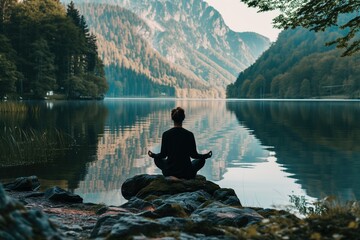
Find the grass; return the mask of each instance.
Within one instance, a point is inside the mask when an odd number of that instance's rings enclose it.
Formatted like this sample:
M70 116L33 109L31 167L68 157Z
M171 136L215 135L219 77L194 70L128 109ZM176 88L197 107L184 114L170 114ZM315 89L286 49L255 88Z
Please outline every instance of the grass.
M66 150L74 144L74 141L71 136L56 129L36 130L37 129L28 128L24 129L16 126L10 127L5 125L0 131L0 166L10 166L27 165L50 161L60 154L64 154ZM9 101L4 102L0 102L0 113L3 119L7 119L13 122L24 119L28 116L38 117L41 110L40 106L27 104L25 102Z
M10 113L23 112L27 112L28 111L28 107L25 103L19 102L14 102L8 101L10 102L0 102L0 112L3 113L9 112Z
M70 147L74 144L74 140L67 134L61 132L56 129L52 130L23 129L16 127L5 127L1 129L0 144L0 166L9 166L26 165L50 161L60 154L62 154Z
M337 240L360 239L360 206L358 201L349 201L345 203L338 200L334 197L327 197L321 200L314 202L310 202L303 196L290 195L290 201L294 205L291 207L295 209L304 216L300 218L291 213L290 209L284 210L273 210L258 212L265 218L261 222L254 224L242 229L230 229L233 235L236 235L237 239L254 239L258 240L267 239L278 239L301 240L305 239L316 240Z
M306 217L335 216L341 214L351 213L359 217L360 217L360 206L359 202L355 201L349 201L345 202L339 201L335 196L329 196L314 202L310 202L303 196L290 195L290 201L293 205L293 208L297 210L300 214Z
M30 106L28 105L23 102L5 101L7 102L0 102L0 113L27 113L38 114L40 110L40 107L38 106Z

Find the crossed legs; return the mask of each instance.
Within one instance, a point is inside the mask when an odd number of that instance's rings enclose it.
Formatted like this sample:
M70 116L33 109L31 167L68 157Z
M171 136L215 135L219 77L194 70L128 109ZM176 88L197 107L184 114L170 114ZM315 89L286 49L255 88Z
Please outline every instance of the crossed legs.
M195 178L195 177L197 173L205 164L205 159L196 159L191 161L192 167L189 172L184 173L180 174L185 177L179 177L182 178L191 179ZM154 158L155 165L160 169L161 169L164 176L173 176L171 173L171 171L165 170L167 165L166 159L164 159ZM179 176L174 176L177 177Z

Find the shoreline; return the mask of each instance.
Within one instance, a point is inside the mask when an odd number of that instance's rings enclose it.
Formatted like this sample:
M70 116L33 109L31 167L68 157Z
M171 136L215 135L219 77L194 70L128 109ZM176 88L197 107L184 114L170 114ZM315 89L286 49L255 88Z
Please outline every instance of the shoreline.
M230 189L224 189L200 176L193 180L185 180L176 181L157 175L148 175L144 174L135 176L127 180L122 187L122 194L129 201L121 206L109 206L100 204L86 203L79 202L79 196L66 192L71 197L64 201L46 198L48 191L43 192L33 191L5 191L11 198L2 196L0 190L0 200L0 211L3 216L10 212L13 207L18 213L18 222L21 216L28 216L30 212L36 211L35 216L41 216L42 222L47 221L48 230L36 231L33 239L42 238L44 232L50 233L58 239L146 239L150 238L163 239L359 239L360 233L360 209L358 203L354 202L350 208L337 206L327 209L327 213L310 215L304 218L300 218L285 210L246 207L242 206L234 191ZM0 224L0 236L7 226L13 225L9 224ZM63 194L64 191L55 188L57 193ZM32 185L37 182L32 179ZM10 206L5 208L4 203ZM70 198L72 202L68 202Z

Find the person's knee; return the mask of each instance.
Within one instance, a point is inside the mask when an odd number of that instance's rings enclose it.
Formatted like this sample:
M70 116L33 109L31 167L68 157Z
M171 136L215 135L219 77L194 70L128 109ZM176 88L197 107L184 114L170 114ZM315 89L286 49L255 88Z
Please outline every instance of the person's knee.
M154 158L154 162L157 167L162 170L165 168L165 164L166 164L164 159L158 158Z
M195 176L198 170L199 171L205 164L205 159L195 159L197 160L193 160L192 163L193 170L195 171Z

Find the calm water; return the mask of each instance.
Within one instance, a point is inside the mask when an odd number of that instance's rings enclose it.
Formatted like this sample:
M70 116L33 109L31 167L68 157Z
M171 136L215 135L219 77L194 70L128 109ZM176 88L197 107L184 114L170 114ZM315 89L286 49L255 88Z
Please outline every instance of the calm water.
M61 155L44 161L30 160L26 162L15 159L0 162L0 179L7 181L20 176L38 175L44 188L55 185L68 189L82 196L86 202L92 202L118 205L125 202L120 191L121 185L128 178L141 173L161 174L146 154L148 150L159 152L162 132L171 127L170 110L178 105L185 109L186 116L184 127L194 132L199 152L213 151L213 157L209 159L200 173L221 186L234 188L243 205L263 207L288 204L289 199L288 194L303 195L312 200L333 194L343 200L360 199L360 144L360 102L329 101L216 101L194 100L108 99L102 102L31 102L27 104L40 106L38 112L30 115L14 114L0 114L0 135L4 136L4 129L8 127L39 130L56 129L63 133L69 134L75 143Z

